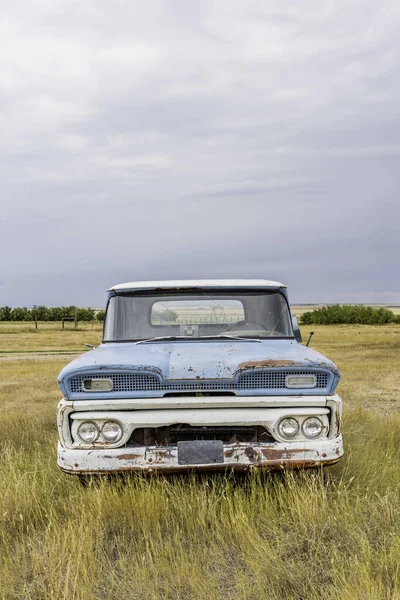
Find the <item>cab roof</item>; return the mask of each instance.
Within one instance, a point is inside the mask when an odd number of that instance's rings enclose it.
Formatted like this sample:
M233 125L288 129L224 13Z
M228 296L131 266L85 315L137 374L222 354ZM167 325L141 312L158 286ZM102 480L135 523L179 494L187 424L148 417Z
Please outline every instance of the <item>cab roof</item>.
M176 280L150 281L128 282L114 285L107 291L112 292L130 292L148 290L159 291L161 290L205 288L221 289L226 288L234 289L236 288L240 289L257 288L271 289L286 288L285 285L279 282L260 279L206 279L204 280Z

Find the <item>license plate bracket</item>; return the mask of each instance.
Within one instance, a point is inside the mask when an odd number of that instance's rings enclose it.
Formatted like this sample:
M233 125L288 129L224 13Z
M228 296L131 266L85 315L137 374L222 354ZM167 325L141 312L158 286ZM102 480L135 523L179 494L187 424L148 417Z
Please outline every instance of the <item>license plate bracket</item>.
M191 441L180 441L177 443L178 465L220 464L224 462L224 452L223 441L219 440L195 440Z

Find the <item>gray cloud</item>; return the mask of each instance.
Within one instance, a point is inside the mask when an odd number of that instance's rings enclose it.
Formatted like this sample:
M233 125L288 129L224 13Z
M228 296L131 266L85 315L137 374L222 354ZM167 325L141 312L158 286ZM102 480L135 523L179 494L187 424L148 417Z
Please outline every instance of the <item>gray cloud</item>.
M66 3L61 0L38 0L32 9L20 1L3 7L2 35L3 59L0 69L0 233L3 282L0 304L103 304L103 290L120 280L195 277L264 277L286 281L295 301L400 301L398 256L400 120L398 116L400 45L398 37L399 4L386 0L381 4L366 0L361 5L336 2L265 3L260 0L189 3L183 0L155 1Z

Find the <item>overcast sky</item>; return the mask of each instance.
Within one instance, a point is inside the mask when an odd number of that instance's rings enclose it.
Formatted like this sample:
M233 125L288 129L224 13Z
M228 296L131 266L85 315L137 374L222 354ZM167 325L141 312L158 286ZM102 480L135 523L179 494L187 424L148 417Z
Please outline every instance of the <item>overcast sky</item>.
M372 1L158 0L32 0L1 1L0 40L0 305L104 305L106 289L115 283L140 279L252 277L281 280L288 285L292 302L400 302L400 2Z

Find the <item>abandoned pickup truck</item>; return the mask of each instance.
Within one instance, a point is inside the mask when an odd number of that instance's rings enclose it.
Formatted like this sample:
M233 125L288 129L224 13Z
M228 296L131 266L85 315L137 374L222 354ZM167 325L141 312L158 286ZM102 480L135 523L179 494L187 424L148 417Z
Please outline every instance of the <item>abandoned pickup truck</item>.
M337 462L344 452L340 430L342 402L335 392L340 377L337 367L317 351L300 344L300 333L295 316L291 315L286 288L282 283L263 280L205 280L201 281L163 281L124 283L110 288L101 345L74 360L61 371L58 381L64 396L58 407L58 464L64 472L82 474L104 472L137 471L244 470L256 468L275 469L328 465Z

